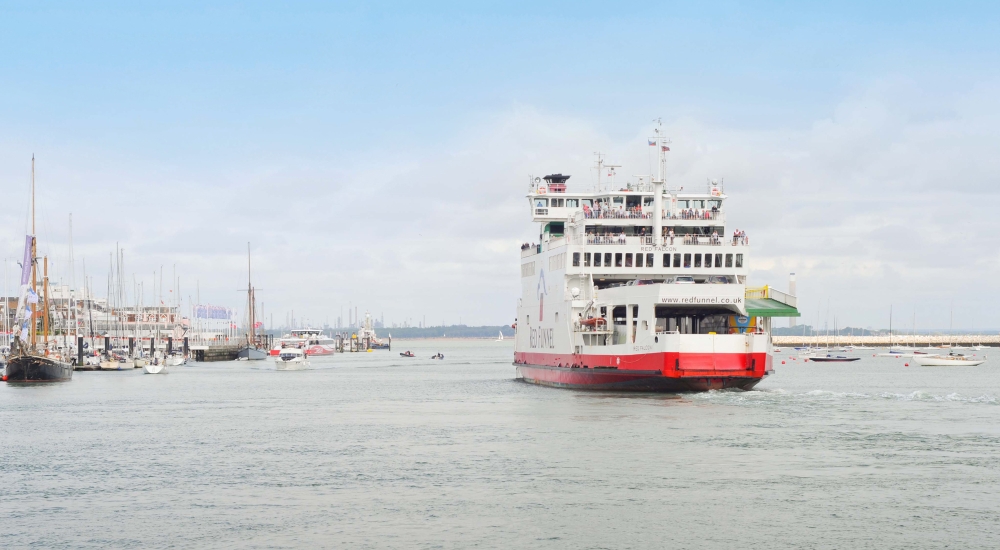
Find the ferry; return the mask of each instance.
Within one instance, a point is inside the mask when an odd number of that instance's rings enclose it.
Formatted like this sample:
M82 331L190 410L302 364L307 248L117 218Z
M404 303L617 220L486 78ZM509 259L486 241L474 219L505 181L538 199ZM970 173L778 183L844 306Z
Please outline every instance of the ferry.
M583 389L678 392L734 388L749 390L773 371L770 329L772 317L798 317L796 297L767 287L747 288L751 245L743 231L726 236L726 194L721 183L710 181L702 191L667 188L663 176L667 141L658 134L648 142L659 152L659 174L624 186L599 184L587 192L568 190L569 175L555 174L528 180L532 221L539 224L539 243L522 245L520 266L522 293L517 309L514 362L518 379L547 386ZM598 173L605 171L599 158Z
M305 328L307 329L293 329L277 341L269 353L273 357L279 356L282 350L288 348L303 349L307 355L312 356L332 355L337 352L336 340L328 336L324 335L321 329Z

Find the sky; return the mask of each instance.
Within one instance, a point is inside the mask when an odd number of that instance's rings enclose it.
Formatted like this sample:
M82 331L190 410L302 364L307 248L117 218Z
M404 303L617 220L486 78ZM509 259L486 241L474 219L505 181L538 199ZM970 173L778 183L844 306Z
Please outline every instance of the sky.
M697 187L710 178L725 180L730 227L747 231L753 247L750 284L786 289L789 272L797 272L802 323L885 328L892 306L896 327L1000 329L993 313L1000 305L1000 223L996 215L1000 190L999 5L983 2L514 2L340 3L300 2L0 2L0 201L0 253L13 274L27 224L32 154L36 157L38 235L43 252L52 257L53 280L82 279L83 261L98 293L105 289L110 253L123 248L126 269L151 297L154 274L163 268L167 287L175 269L184 300L242 308L248 244L267 324L282 325L292 312L301 324L333 323L351 305L392 323L501 324L512 322L519 291L519 245L538 238L525 197L529 175L571 173L570 187L588 189L596 177L593 152L601 151L627 175L649 173L646 142L658 117L673 143L667 181ZM75 263L68 263L70 213Z

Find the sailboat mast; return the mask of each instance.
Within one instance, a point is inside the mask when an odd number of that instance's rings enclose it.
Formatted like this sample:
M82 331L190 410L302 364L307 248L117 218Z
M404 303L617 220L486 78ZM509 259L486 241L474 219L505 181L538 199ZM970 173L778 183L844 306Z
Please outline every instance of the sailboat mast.
M48 270L48 261L47 256L43 258L43 290L44 294L42 302L43 304L43 330L44 352L47 356L48 352L49 320L49 316L48 289L49 285Z
M35 159L33 154L32 159L31 190L31 214L32 222L31 245L31 257L30 259L31 265L32 292L37 298L37 264L36 260L37 252L37 246L35 228ZM36 348L37 338L37 331L36 322L38 314L37 302L33 309L31 319L30 342L32 351Z
M251 255L250 244L248 241L248 320L249 324L248 329L248 345L256 345L255 307L255 299L252 285L251 272Z

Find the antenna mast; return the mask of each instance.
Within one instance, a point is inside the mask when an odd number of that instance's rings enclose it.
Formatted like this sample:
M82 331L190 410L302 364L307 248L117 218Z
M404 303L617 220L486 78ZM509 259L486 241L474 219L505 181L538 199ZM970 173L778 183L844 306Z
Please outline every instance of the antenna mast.
M601 190L601 175L603 171L604 163L603 159L604 155L598 151L594 153L597 159L595 165L597 172L597 187L596 189L599 193Z

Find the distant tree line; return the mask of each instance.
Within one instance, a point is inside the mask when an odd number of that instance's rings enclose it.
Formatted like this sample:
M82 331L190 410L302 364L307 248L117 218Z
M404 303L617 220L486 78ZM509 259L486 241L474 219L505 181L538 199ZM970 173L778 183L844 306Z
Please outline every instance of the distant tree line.
M515 332L509 325L497 326L478 326L453 325L449 326L428 327L382 328L376 329L376 333L381 339L390 335L394 338L439 338L443 337L454 338L497 338L501 331L505 338L513 337Z

